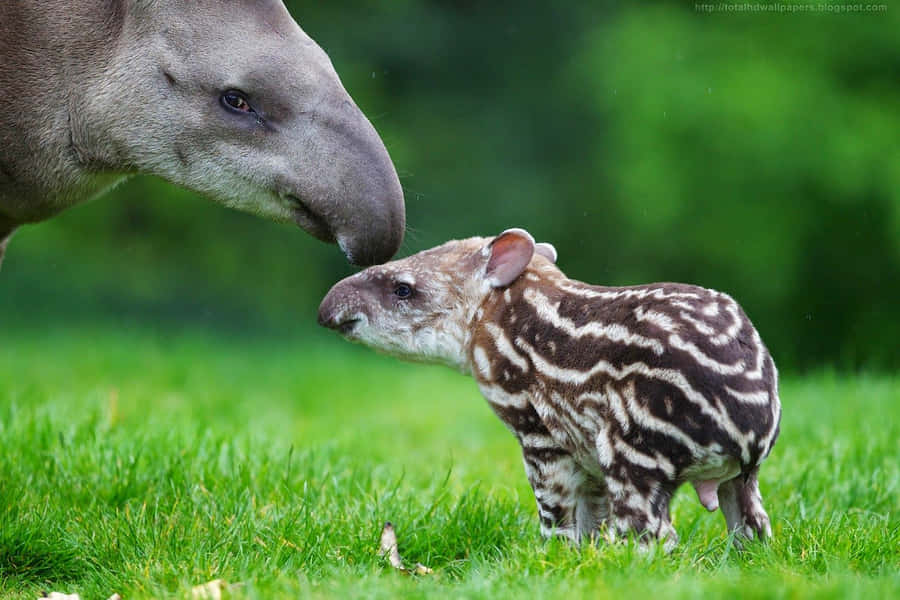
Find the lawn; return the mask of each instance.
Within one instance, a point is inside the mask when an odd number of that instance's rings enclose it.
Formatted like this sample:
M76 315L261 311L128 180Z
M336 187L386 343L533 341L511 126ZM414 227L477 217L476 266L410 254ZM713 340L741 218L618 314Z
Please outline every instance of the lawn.
M185 332L158 333L123 326L37 332L5 331L0 342L0 598L36 598L40 589L80 593L85 600L121 593L125 599L190 597L191 586L217 577L244 584L233 597L640 597L900 597L900 377L820 374L782 379L784 415L781 437L761 472L762 493L774 526L774 541L737 553L728 545L722 515L705 513L689 487L678 491L672 511L682 544L670 555L639 551L627 544L573 547L540 541L535 507L514 440L486 406L473 382L444 368L405 364L348 344L322 331L277 341ZM387 519L395 524L404 560L434 568L432 575L404 576L377 555L380 528Z

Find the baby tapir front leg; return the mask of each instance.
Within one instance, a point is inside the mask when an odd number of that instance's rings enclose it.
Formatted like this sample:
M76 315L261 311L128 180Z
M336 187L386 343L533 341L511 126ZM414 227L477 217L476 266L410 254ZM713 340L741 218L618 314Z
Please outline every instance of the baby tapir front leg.
M677 545L678 537L671 522L669 506L672 495L676 486L671 483L623 474L606 478L608 493L610 520L613 532L623 536L634 534L642 541L647 542L656 539L662 542L667 551Z
M526 474L534 492L537 503L541 526L541 532L544 537L556 535L565 537L575 542L594 536L607 521L608 505L605 496L605 484L585 471L568 451L556 445L547 431L545 435L532 433L520 438Z
M577 490L581 482L577 464L569 453L555 445L550 438L530 434L519 440L521 445L526 474L536 499L542 535L547 538L555 534L577 542L579 539Z
M541 532L544 537L561 536L576 542L592 536L606 523L608 512L604 483L583 469L569 451L560 446L543 423L533 406L522 396L508 395L497 389L482 388L493 410L516 437L522 450L526 475L535 495L540 520Z

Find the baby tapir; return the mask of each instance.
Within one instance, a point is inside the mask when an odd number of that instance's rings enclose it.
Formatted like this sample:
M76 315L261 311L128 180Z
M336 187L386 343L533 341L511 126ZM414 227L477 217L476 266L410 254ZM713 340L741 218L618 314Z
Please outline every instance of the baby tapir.
M318 321L348 338L407 359L445 363L475 377L485 398L521 444L527 476L536 496L542 535L563 535L577 541L600 532L660 539L668 549L678 540L669 516L670 497L679 485L690 480L704 506L711 511L720 508L735 539L771 536L770 521L763 507L757 481L759 466L777 439L781 414L775 365L759 335L737 303L726 294L691 285L664 283L627 287L602 287L569 279L555 266L556 250L549 244L537 244L527 231L511 228L493 239L476 237L447 243L400 260L366 269L335 284L321 304Z

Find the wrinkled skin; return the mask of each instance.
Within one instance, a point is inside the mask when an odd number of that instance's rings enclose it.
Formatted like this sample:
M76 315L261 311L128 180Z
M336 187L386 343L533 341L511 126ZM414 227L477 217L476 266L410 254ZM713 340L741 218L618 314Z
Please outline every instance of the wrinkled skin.
M281 222L294 222L319 239L338 243L351 262L364 265L387 261L400 245L405 227L402 191L389 156L376 131L346 93L326 54L298 27L280 0L44 0L0 3L0 86L8 105L0 114L0 259L11 232L21 224L41 221L99 194L129 174L148 173L206 195L223 204Z

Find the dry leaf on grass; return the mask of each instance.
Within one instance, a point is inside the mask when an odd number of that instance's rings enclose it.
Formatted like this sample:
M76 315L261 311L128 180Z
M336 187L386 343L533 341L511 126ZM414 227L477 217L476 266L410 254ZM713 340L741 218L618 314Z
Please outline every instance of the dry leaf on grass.
M381 533L379 556L387 556L390 563L394 568L403 570L404 566L398 550L396 534L393 526L391 522L386 522Z
M417 574L421 575L434 573L432 569L418 562L413 568L406 568L403 563L399 553L397 539L395 530L391 522L386 522L381 533L380 543L379 556L386 556L392 567L406 574Z

